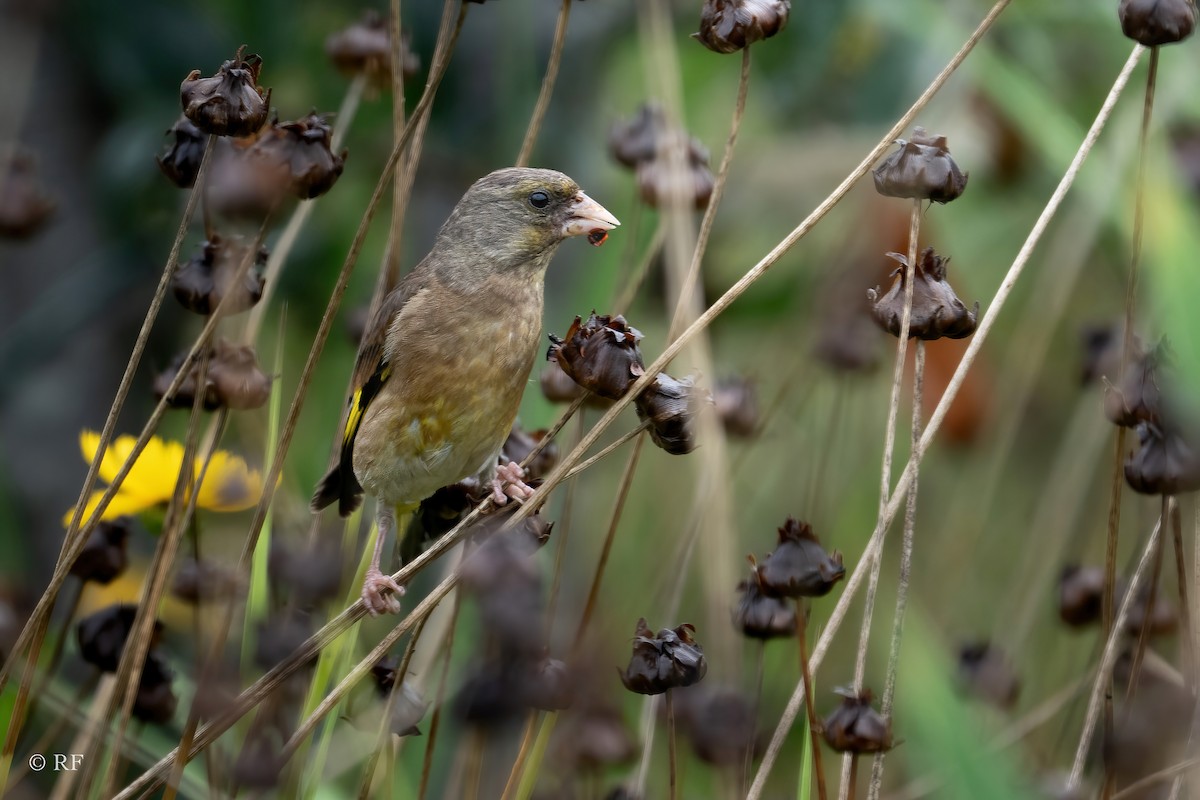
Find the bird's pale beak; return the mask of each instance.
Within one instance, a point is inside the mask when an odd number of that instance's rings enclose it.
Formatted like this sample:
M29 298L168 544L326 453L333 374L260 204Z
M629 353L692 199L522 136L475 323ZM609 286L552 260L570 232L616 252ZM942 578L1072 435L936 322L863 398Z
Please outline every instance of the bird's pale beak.
M580 191L572 201L568 209L568 217L563 229L564 236L572 236L596 234L600 235L619 226L619 221L602 206Z

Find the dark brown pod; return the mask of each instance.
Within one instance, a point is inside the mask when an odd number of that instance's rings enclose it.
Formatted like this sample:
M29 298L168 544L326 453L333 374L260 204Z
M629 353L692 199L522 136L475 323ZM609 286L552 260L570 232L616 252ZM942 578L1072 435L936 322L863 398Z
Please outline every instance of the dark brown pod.
M213 357L209 365L208 375L222 404L230 409L245 410L260 408L270 397L271 379L259 368L254 347L239 345L220 338L215 344Z
M233 60L224 62L216 75L204 79L199 70L193 70L181 83L181 101L184 113L201 131L214 135L238 137L254 134L265 124L269 112L270 90L264 93L257 84L262 66L262 59L254 54L243 57L243 50L239 49Z
M206 180L206 201L217 214L224 218L245 222L249 225L259 225L278 210L287 198L290 180L290 172L286 164L280 164L276 160L253 155L257 139L235 140L221 139L215 144L211 167Z
M560 762L580 771L593 771L629 763L639 751L619 710L608 705L590 705L580 708L578 702L570 713L561 720L564 727L562 738L555 736L555 754ZM595 700L595 694L583 693L580 697L580 702L590 699Z
M655 634L649 629L644 618L639 620L636 630L630 663L624 672L618 671L626 688L630 691L642 694L660 694L670 689L693 685L701 681L708 670L702 647L693 639L694 626L686 623L674 629L664 629Z
M743 765L748 753L755 754L760 750L754 702L743 692L733 687L701 684L679 691L675 698L675 712L678 725L691 742L697 757L705 763L718 766Z
M569 377L586 389L609 399L619 399L644 372L644 365L638 344L642 337L641 333L628 325L623 316L597 315L594 311L584 323L578 315L563 339L550 335L552 344L547 353L547 360L555 361Z
M1163 415L1164 405L1162 383L1165 378L1163 362L1167 352L1160 346L1148 352L1138 348L1130 354L1130 359L1117 385L1109 385L1105 387L1104 404L1105 414L1109 421L1119 426L1133 428L1144 422L1158 424ZM1116 355L1118 365L1114 371L1119 371L1120 357L1119 351Z
M35 159L29 153L17 150L0 159L0 236L18 239L28 238L42 227L57 206L38 179Z
M185 116L181 116L166 133L173 136L173 141L162 154L156 157L156 161L163 174L179 188L189 188L193 186L199 171L206 146L207 136Z
M709 167L709 152L695 140L677 131L674 135L667 133L660 134L662 141L654 157L639 162L636 168L636 179L641 199L651 208L669 206L674 200L702 211L707 205L714 189L715 179ZM682 149L682 174L677 176L673 169L671 153L672 148Z
M329 536L319 536L307 545L281 538L273 538L268 564L272 587L286 587L289 600L299 608L308 608L345 595L342 589L343 555L340 543L336 538Z
M950 259L939 255L930 247L926 247L922 252L914 271L914 287L910 320L909 337L930 340L942 338L964 338L974 332L977 326L978 302L971 311L962 302L946 280L946 265ZM868 290L868 298L873 303L872 312L878 324L894 336L900 335L905 299L907 257L897 252L888 255L902 265L892 273L897 278L887 293L881 296L878 289Z
M1099 621L1101 615L1105 581L1104 569L1100 567L1073 565L1069 565L1063 568L1059 578L1058 595L1059 618L1067 625L1073 627L1081 627L1093 624Z
M106 672L116 672L126 640L132 628L137 612L137 606L132 604L116 604L100 610L80 620L76 628L77 638L82 658L87 662ZM163 630L162 622L155 620L151 641L151 649L157 644Z
M781 638L794 636L797 629L797 615L794 604L783 598L765 594L762 590L758 574L755 570L749 578L740 582L737 588L740 598L733 610L733 624L747 637L759 639Z
M1171 495L1187 493L1200 489L1200 457L1196 448L1180 433L1150 422L1142 422L1136 427L1141 446L1126 459L1124 471L1127 482L1134 490L1142 494L1161 495Z
M171 594L182 601L195 605L233 600L241 595L243 583L235 569L210 560L196 560L188 557L181 563L174 576L171 588Z
M1080 340L1082 352L1080 375L1081 385L1091 385L1105 376L1115 375L1120 371L1121 351L1123 344L1121 333L1118 327L1110 323L1088 324L1080 330ZM1108 399L1106 394L1106 407Z
M180 353L173 359L166 369L156 375L153 382L153 390L156 401L165 399L168 408L189 409L193 407L198 390L197 381L200 365L200 358L195 359L174 393L167 395L168 391L186 358L187 353ZM212 411L221 407L221 402L211 381L206 379L202 406L205 410Z
M547 433L546 429L530 432L525 431L516 420L502 448L502 456L510 461L520 464L524 462ZM525 467L527 480L543 479L551 472L558 462L559 455L557 443L550 442Z
M712 51L723 54L733 53L751 44L773 36L785 27L790 13L790 0L706 0L703 7L699 31L692 36Z
M1020 680L1004 652L988 641L966 643L959 648L957 673L959 685L968 693L1002 709L1011 709L1017 701L1020 690Z
M613 401L586 390L572 379L556 361L550 361L543 370L539 378L539 385L545 398L554 403L571 403L581 396L586 395L583 405L587 407L604 409L610 407Z
M274 739L274 734L266 729L260 729L248 737L240 749L232 771L234 780L237 786L252 790L269 790L278 786L285 762L282 756L280 746Z
M609 152L617 162L631 169L635 169L639 163L656 158L660 139L667 127L662 107L653 103L645 103L640 106L632 117L613 126L609 138Z
M754 385L750 380L740 377L733 377L718 382L714 392L714 403L716 411L727 434L739 437L753 437L757 432L760 421L760 416L756 390Z
M882 752L892 749L893 743L890 723L871 707L873 696L869 689L864 688L857 694L841 688L836 692L843 697L842 704L824 720L823 733L826 742L835 752L859 754Z
M1196 8L1193 0L1121 0L1118 7L1118 15L1123 33L1129 38L1147 47L1176 43L1188 38L1194 30L1196 22Z
M330 35L325 41L325 51L338 71L350 75L364 74L369 82L378 89L391 86L393 50L388 19L373 9L368 9L359 20L342 30ZM401 30L401 71L404 79L411 79L420 71L421 61L411 50L407 31Z
M964 192L969 176L961 171L950 155L945 136L930 136L922 127L916 127L911 140L897 140L900 149L891 154L873 172L875 186L878 192L885 196L933 201L944 204L957 198Z
M842 556L837 550L830 554L824 550L809 524L789 517L784 526L778 529L778 546L756 569L761 590L768 594L783 597L817 597L827 595L836 583L846 576Z
M258 162L269 174L278 173L288 192L301 200L314 198L327 192L342 174L347 153L344 149L340 155L332 153L332 130L325 117L314 112L300 120L272 124L260 134L247 154L248 158Z
M698 392L691 378L678 380L664 373L659 373L653 382L635 398L635 407L639 420L650 423L649 434L656 445L670 454L681 455L689 453L696 448L694 418L699 409L699 405L709 399L706 393Z
M272 669L293 654L314 633L314 626L311 615L305 611L291 609L279 612L273 617L258 624L256 632L254 660L257 665L266 671ZM315 656L305 663L307 667L316 661Z
M570 669L564 661L547 657L531 665L524 692L526 704L530 707L549 712L565 710L571 706L574 696L573 678Z
M161 655L150 652L144 664L132 710L133 717L149 724L167 724L172 720L178 705L178 699L172 689L173 672Z
M91 581L104 585L109 583L124 572L127 566L127 542L133 527L133 518L124 515L117 519L99 522L90 535L86 544L69 572L84 581Z
M265 281L261 269L267 262L267 251L261 248L256 252L252 252L249 244L239 237L225 238L213 235L211 239L203 243L201 252L180 267L172 279L172 289L177 299L186 308L198 314L208 315L214 311L227 294L232 294L222 313L235 314L249 309L261 299ZM235 279L244 261L251 260L241 280L235 284Z

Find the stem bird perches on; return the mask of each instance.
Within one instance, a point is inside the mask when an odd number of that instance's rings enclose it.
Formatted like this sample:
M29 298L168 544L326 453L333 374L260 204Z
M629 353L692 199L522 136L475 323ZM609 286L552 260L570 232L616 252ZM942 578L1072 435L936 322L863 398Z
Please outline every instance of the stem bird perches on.
M561 62L572 0L561 0L551 51L537 100L526 131L516 162L514 166L521 167L527 166L549 105Z

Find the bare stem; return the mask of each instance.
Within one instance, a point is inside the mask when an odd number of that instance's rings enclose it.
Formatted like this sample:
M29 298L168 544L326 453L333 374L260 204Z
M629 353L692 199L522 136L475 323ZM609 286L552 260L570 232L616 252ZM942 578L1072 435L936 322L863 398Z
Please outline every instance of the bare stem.
M826 800L827 794L821 744L820 722L815 709L812 672L808 655L807 639L808 613L801 598L796 598L797 636L802 682L805 694L805 703L813 762L813 770L816 781L818 800Z
M678 800L677 776L676 731L672 690L668 688L665 694L666 711L668 732L669 787L669 795L671 800Z
M434 702L434 712L431 718L429 733L422 762L422 769L417 797L422 800L426 797L432 772L434 750L438 736L450 669L455 630L461 604L461 594L456 593L451 618L443 647L443 657Z
M550 55L539 93L515 166L520 167L527 166L552 96L562 57L571 5L571 0L561 0L561 4Z

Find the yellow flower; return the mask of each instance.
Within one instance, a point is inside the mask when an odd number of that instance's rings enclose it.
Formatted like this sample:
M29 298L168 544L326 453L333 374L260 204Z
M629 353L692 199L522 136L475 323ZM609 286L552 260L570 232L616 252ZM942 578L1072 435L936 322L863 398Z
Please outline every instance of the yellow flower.
M184 449L183 443L152 437L133 465L114 497L103 513L102 520L140 512L171 500L183 463ZM257 504L262 492L262 476L258 471L250 469L242 458L224 450L218 450L213 453L197 498L197 507L215 511L230 512L244 510ZM112 442L103 455L98 472L100 479L111 483L134 448L136 438L125 434ZM100 434L84 429L79 437L83 458L90 463L99 448ZM97 506L105 490L96 490L90 497L83 516L85 523ZM196 458L193 474L198 475L203 466L203 458ZM73 509L64 516L64 525L70 525Z

